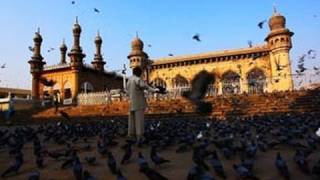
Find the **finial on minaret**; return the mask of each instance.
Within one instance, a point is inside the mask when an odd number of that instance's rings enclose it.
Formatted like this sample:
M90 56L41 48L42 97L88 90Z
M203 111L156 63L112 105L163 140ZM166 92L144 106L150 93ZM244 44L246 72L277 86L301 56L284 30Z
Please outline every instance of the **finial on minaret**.
M37 33L41 34L40 33L40 27L37 28Z
M65 44L65 39L64 37L62 43Z
M139 38L138 31L136 31L136 38Z
M76 24L78 24L78 16L76 16Z
M277 10L276 4L274 2L273 7L273 13L276 14L278 13Z

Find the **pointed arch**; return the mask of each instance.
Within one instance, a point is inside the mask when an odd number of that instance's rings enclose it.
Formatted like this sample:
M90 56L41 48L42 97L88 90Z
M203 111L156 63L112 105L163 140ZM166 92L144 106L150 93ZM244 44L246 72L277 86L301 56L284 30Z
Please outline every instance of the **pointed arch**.
M63 96L64 99L68 99L72 98L72 93L71 88L72 90L72 85L70 81L65 81L63 86L64 90L64 95L63 93L64 98Z
M173 87L177 87L175 88L182 87L188 87L189 85L189 83L187 79L183 76L179 74L178 74L172 79L172 83Z
M248 87L249 93L263 93L266 87L266 76L263 70L259 68L253 68L247 73L247 77Z
M152 84L156 86L167 87L167 85L165 81L161 78L158 77L151 81Z
M222 84L222 93L225 94L235 94L240 93L240 75L237 73L233 71L229 70L222 74L221 80Z
M86 81L87 82L83 82L80 87L81 92L87 93L92 92L94 91L94 87L93 86L90 82Z

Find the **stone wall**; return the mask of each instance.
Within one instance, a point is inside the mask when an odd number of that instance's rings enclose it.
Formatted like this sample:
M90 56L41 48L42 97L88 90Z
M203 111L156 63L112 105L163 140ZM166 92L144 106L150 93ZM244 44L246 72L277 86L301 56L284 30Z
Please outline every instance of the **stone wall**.
M275 93L271 94L255 95L222 96L208 97L205 101L212 102L213 108L213 112L207 115L219 118L225 118L229 116L250 116L266 114L281 113L317 112L320 108L320 90L315 90L313 91L299 91ZM70 107L65 107L61 109L65 111L71 116L76 118L87 117L127 116L128 112L128 101L120 101L118 102L113 102L109 104L101 105L93 105ZM158 114L166 115L171 114L180 115L195 114L195 106L187 100L182 98L178 98L170 100L166 99L159 100L155 99L148 102L149 106L146 113L148 115L160 115ZM55 114L53 108L33 114L33 118L51 118L60 116L59 114Z

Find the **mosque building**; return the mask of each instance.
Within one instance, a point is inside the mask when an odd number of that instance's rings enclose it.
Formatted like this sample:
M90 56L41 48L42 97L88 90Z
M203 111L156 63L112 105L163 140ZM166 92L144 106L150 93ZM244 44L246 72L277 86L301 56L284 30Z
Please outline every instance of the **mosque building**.
M286 18L275 10L268 23L270 31L265 40L266 43L256 46L245 48L219 51L188 55L168 57L150 60L148 56L143 50L144 43L137 37L132 42L132 50L128 57L130 61L130 67L133 68L139 65L144 71L144 78L151 83L158 85L165 86L168 90L173 89L178 89L189 88L193 77L200 71L205 70L212 74L216 80L211 86L211 93L216 94L254 93L293 90L293 84L289 52L292 47L291 37L295 34L286 28Z
M137 36L131 43L132 49L128 57L130 64L130 68L140 67L144 70L143 78L151 84L163 86L169 90L182 90L189 87L194 76L200 71L205 70L214 76L215 81L210 87L210 91L212 95L224 94L255 93L293 90L293 84L289 51L292 47L292 42L291 37L295 34L286 28L286 18L275 10L270 18L268 23L270 30L263 44L246 48L209 52L197 54L178 56L174 56L156 59L150 59L147 53L143 52L144 42ZM63 101L72 101L68 103L76 103L77 96L80 92L103 91L107 89L119 89L123 88L123 77L111 71L109 72L104 69L105 62L101 54L101 50L102 40L99 33L95 39L96 51L90 66L83 63L85 56L80 45L80 40L81 28L77 20L73 29L73 35L74 41L71 51L67 54L67 47L63 41L60 48L61 54L60 63L56 65L45 66L46 63L41 55L41 48L42 38L39 31L35 33L34 42L33 55L29 61L32 78L32 99L43 99L47 94L59 93ZM55 82L52 86L47 86L41 81L44 79ZM69 62L66 61L66 53L69 57Z
M80 37L82 29L77 20L73 28L73 45L71 51L67 54L67 45L63 42L60 48L61 56L60 63L55 65L45 66L46 62L42 59L44 59L41 54L41 49L42 37L39 31L35 33L34 42L33 55L28 62L30 65L30 71L32 75L32 98L36 100L40 100L45 98L45 96L51 96L56 93L59 93L62 101L66 104L72 104L76 103L77 95L81 92L104 91L107 89L113 89L122 88L123 77L111 71L109 72L104 69L105 61L104 61L101 53L102 39L98 33L94 41L96 47L96 51L94 55L94 59L92 60L91 65L84 64L83 60L86 56L83 52L80 43ZM67 63L66 55L71 59ZM43 81L44 81L53 83L43 83Z

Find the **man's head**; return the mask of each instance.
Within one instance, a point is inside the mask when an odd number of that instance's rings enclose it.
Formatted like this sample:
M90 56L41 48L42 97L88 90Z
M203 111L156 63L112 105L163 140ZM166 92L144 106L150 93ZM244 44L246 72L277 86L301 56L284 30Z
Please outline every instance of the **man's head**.
M138 76L136 77L140 77L142 74L142 69L140 67L136 67L134 68L133 69L133 75Z

